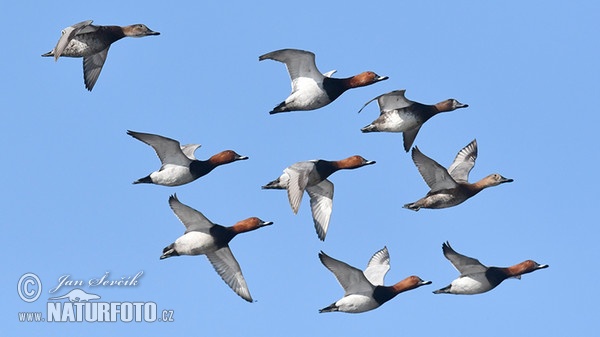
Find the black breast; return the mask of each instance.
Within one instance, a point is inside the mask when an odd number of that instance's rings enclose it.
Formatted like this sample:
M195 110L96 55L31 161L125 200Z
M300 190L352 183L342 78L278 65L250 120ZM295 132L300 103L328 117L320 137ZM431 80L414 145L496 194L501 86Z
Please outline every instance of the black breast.
M210 163L211 162L205 161L195 160L190 163L190 172L194 178L198 178L203 176L207 174L214 169L215 166Z
M373 297L377 303L381 305L395 297L397 293L392 292L390 287L380 286L376 286L373 293Z
M210 234L215 238L215 242L218 247L220 248L226 246L232 240L235 235L232 231L228 230L226 227L216 224L214 226L210 228Z
M495 287L501 283L503 281L508 278L505 271L504 272L501 268L493 267L489 267L485 274L490 283L493 287Z
M336 169L333 165L332 165L330 161L323 160L319 160L315 163L315 167L317 171L322 179L326 179L328 177L337 170Z
M336 99L349 88L345 84L345 80L341 79L331 78L325 77L323 81L323 87L327 94L331 102Z

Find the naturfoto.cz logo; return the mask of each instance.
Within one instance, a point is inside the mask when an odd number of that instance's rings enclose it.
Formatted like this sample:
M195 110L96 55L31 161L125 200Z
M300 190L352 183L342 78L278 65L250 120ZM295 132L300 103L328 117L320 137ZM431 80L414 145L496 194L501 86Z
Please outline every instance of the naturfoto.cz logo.
M143 274L143 270L132 276L125 276L118 279L110 279L110 275L107 271L101 278L92 278L87 281L71 279L70 275L59 276L57 285L49 290L49 294L57 294L47 299L45 314L41 311L18 312L18 318L20 322L159 322L174 322L174 311L169 309L159 310L157 304L151 301L143 302L107 302L102 300L96 289L86 291L81 288L86 286L90 288L113 287L135 287L139 285L139 281ZM33 273L26 273L19 279L17 287L18 295L24 302L32 303L38 300L42 293L42 283L39 277ZM67 291L68 287L78 287Z

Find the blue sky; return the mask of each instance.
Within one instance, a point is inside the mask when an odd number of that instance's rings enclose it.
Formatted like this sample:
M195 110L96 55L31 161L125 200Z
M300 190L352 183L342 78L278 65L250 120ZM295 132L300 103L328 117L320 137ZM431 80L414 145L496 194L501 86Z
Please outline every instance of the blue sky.
M172 3L106 1L101 3L12 1L4 4L0 15L4 45L0 102L3 116L0 137L3 147L2 247L5 275L1 278L3 335L25 336L54 335L197 334L217 336L297 336L386 334L455 336L466 333L499 337L508 334L549 336L592 335L596 329L598 234L596 218L598 149L596 127L600 120L593 104L599 88L598 3L584 0L574 5L563 1L482 3L472 1L354 2L342 5L323 2ZM363 104L379 94L405 88L408 99L430 104L453 97L470 107L434 117L421 130L415 143L426 154L447 167L458 151L476 137L480 153L470 178L473 182L495 171L516 181L487 190L453 209L410 211L400 207L425 195L427 187L407 153L402 150L402 134L362 134L359 130L379 115L374 103L357 115ZM244 302L225 285L204 256L158 260L163 248L182 234L184 229L167 205L168 197L175 192L182 202L201 211L212 221L226 226L254 215L275 225L236 237L230 246L242 269L256 303ZM160 310L173 310L174 323L19 323L18 312L43 312L60 276L87 281L108 274L114 280L140 273L144 274L133 287L82 287L109 302L155 302ZM273 61L258 62L258 56L283 47L314 51L321 72L337 69L337 77L347 77L371 69L389 80L347 92L327 107L314 111L268 115L268 111L288 96L291 87L284 65ZM391 266L386 285L415 274L434 283L400 295L376 310L358 315L317 312L344 295L333 275L317 260L319 250L361 269L383 245L390 250ZM378 164L332 175L336 197L327 240L321 243L315 235L306 196L296 216L292 214L284 191L261 191L260 186L276 178L286 166L305 159L340 159L357 153ZM81 59L60 58L58 62L39 56L53 48L63 28L89 18L99 25L144 23L162 35L115 42L93 92L84 90ZM127 129L164 135L188 143L202 143L195 156L203 159L226 148L251 158L225 166L192 183L176 188L130 183L160 167L152 148L126 135ZM458 275L440 251L445 240L458 251L489 265L508 266L530 258L551 267L502 284L489 293L473 296L432 295L431 291L445 286ZM15 286L25 273L35 273L43 283L41 296L34 304L21 301Z

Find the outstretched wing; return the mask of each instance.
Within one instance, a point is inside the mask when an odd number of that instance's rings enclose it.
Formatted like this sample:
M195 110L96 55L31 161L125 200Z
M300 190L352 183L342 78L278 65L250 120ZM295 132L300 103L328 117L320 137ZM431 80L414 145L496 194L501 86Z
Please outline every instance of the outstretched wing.
M205 254L217 272L228 286L237 294L244 299L249 302L253 301L248 289L248 287L244 278L240 267L233 255L229 247L225 246L213 252Z
M422 125L417 125L417 126L411 129L404 131L403 132L403 145L406 152L408 152L412 146L417 135Z
M99 76L103 66L107 58L108 51L110 47L110 46L101 51L95 54L83 57L83 65L84 81L86 88L90 91L92 90Z
M452 164L448 169L449 173L455 181L460 182L467 182L469 173L474 166L477 156L477 144L476 140L474 140L459 151Z
M192 161L183 153L178 141L169 138L154 134L144 133L131 131L129 130L127 134L149 145L154 149L162 164L170 164L183 166L187 166Z
M282 49L265 54L259 57L259 61L270 59L285 63L292 82L292 92L296 92L299 83L306 82L306 78L316 82L321 82L324 76L324 75L320 73L316 66L314 53L308 51L293 49Z
M325 179L316 185L306 187L306 190L309 195L312 214L315 228L320 240L324 241L326 236L332 211L332 201L334 190L334 185L329 180Z
M324 266L332 272L345 291L345 296L350 294L361 293L372 291L374 287L365 276L362 271L343 262L328 256L328 255L321 251L319 257Z
M310 172L314 169L314 162L307 161L303 162L299 162L292 165L284 170L284 173L288 175L289 179L287 189L289 202L294 212L297 213L302 199L302 197L308 183L309 177Z
M412 158L420 173L432 192L456 187L457 185L446 169L438 163L425 155L415 146L412 151Z
M405 108L415 103L405 98L405 90L396 90L378 96L365 103L359 111L359 113L370 103L375 100L377 100L379 105L380 111L380 115L387 111Z
M184 154L187 157L192 160L196 160L195 154L194 154L196 150L200 147L201 147L201 144L187 144L181 146L181 149Z
M389 253L386 246L373 255L370 260L364 272L367 279L375 286L380 285L384 285L384 278L390 268L390 260Z
M485 272L488 268L482 264L476 259L460 254L453 250L448 241L442 245L444 255L453 265L456 269L460 272L461 276L477 273Z
M185 234L192 231L198 231L206 233L209 233L210 229L214 224L209 220L200 212L188 206L181 203L175 194L169 197L169 204L171 208L179 220L183 223L186 228Z

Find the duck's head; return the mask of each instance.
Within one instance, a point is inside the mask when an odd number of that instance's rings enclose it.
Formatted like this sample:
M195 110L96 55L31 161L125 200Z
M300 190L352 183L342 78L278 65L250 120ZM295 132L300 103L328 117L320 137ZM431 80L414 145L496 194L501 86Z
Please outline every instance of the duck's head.
M505 183L513 182L513 179L506 178L501 175L497 173L495 173L490 175L485 178L484 177L486 184L487 187L496 186Z
M135 24L129 26L123 27L123 31L126 36L133 37L140 37L156 35L160 35L160 32L153 31L143 24Z
M448 99L446 100L436 104L436 108L441 112L453 111L454 110L461 108L465 108L469 106L470 105L461 103L455 99Z

